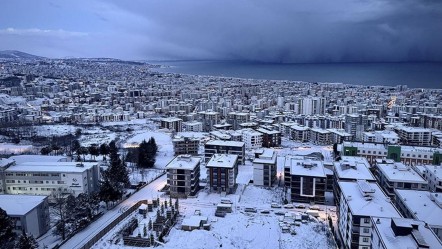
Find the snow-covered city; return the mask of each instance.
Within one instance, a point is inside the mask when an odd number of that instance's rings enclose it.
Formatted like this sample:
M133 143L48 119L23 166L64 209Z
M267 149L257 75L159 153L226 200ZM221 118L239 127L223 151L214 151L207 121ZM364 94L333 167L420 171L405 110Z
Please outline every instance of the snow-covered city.
M140 248L177 249L442 249L442 1L344 0L284 1L136 0L130 1L96 0L55 1L51 0L16 0L0 2L0 249L136 249Z

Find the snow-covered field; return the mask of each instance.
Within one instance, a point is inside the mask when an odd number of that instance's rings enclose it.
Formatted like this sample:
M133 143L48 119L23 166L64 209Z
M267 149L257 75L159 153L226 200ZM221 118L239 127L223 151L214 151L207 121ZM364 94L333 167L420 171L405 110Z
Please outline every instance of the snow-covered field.
M288 213L296 214L304 211L297 210L277 209L270 209L271 202L275 200L275 191L265 189L251 185L245 188L243 194L239 187L236 194L226 196L233 201L234 210L223 218L214 217L216 206L220 201L221 197L219 193L211 193L204 191L200 191L198 197L180 200L180 212L184 219L194 214L196 210L200 211L202 216L207 216L211 227L211 231L201 230L195 230L191 232L180 230L180 221L165 239L166 243L159 248L205 248L242 248L301 248L324 249L329 247L325 223L313 218L309 222L300 224L294 228L297 234L283 233L280 226L280 221L281 217L275 214L276 211L284 211ZM122 245L122 242L115 233L119 229L115 229L106 236L92 248L135 248ZM259 211L256 213L250 213L243 211L247 207L255 207ZM270 214L263 214L259 212L264 209L271 210Z

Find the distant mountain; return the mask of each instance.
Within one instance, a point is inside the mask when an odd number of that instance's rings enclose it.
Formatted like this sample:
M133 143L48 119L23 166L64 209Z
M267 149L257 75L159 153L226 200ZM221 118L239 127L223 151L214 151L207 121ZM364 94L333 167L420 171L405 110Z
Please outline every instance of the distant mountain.
M0 59L41 59L45 57L43 57L34 55L19 51L13 50L3 50L5 51L0 51Z

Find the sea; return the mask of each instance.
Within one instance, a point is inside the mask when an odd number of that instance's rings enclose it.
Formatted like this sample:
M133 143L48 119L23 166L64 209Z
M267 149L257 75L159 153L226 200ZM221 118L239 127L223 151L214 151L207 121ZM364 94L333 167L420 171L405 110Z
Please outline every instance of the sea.
M236 61L157 61L149 63L163 65L164 67L156 69L160 72L165 72L185 74L229 77L255 79L266 79L296 81L315 82L329 82L371 86L375 85L390 86L405 85L411 88L419 88L442 89L442 63L424 62L408 63L334 63L312 64L292 64L260 63Z

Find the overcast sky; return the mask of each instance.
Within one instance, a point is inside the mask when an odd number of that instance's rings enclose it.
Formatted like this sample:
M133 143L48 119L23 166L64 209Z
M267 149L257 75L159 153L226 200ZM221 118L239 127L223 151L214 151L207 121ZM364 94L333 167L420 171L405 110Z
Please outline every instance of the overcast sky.
M80 0L68 1L13 0L0 2L0 50L17 50L48 57L111 57L125 59L143 59L147 60L176 59L244 60L268 62L359 62L394 61L442 61L442 0L235 0L170 0L106 1Z

